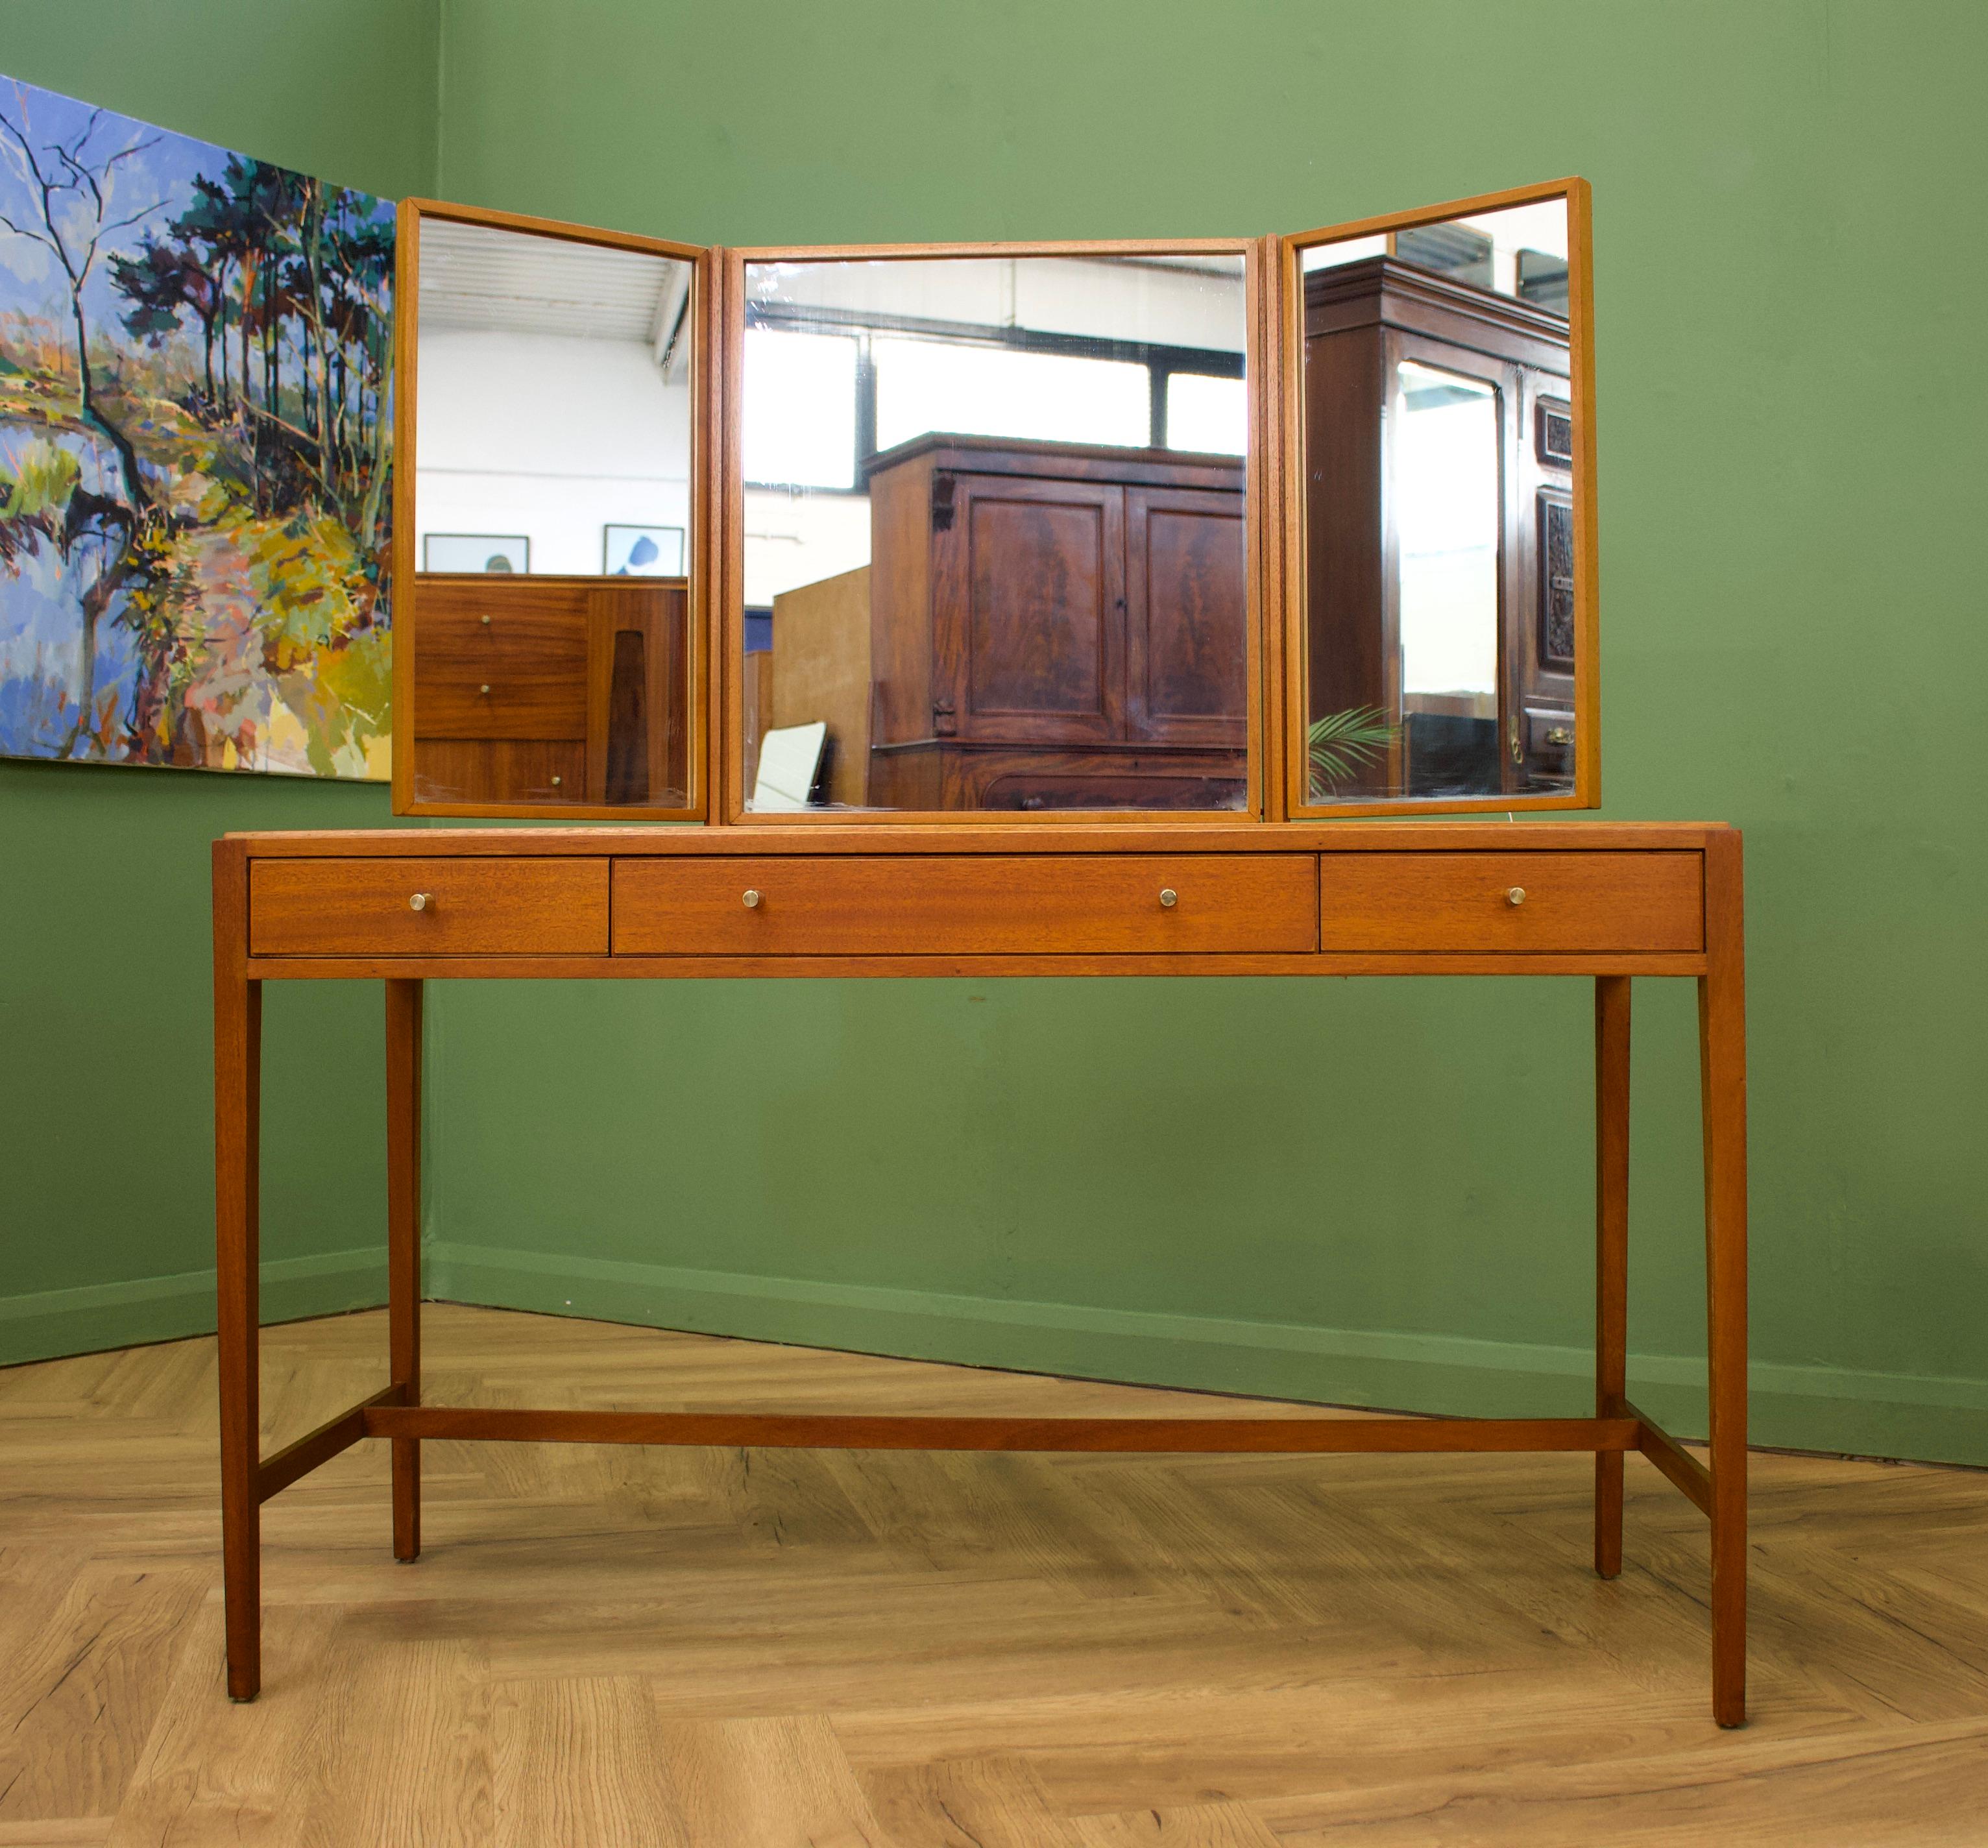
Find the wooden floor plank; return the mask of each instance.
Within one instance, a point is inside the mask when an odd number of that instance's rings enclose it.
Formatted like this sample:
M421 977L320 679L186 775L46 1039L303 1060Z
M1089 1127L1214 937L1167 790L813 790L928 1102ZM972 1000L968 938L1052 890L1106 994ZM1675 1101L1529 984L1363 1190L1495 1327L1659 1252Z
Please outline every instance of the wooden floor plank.
M0 1848L221 1842L265 1848L638 1842L675 1848L1249 1848L1314 1844L1896 1848L1979 1843L1988 1726L1988 1474L1756 1454L1751 1724L1722 1735L1707 1712L1705 1522L1638 1458L1628 1463L1625 1572L1605 1585L1588 1568L1591 1471L1578 1457L1011 1457L428 1444L424 1558L391 1561L384 1445L362 1443L267 1504L264 1696L238 1708L221 1689L213 1342L197 1340L1 1370ZM465 1403L1002 1415L1310 1416L1316 1410L435 1305L424 1334L429 1385ZM369 1313L266 1331L265 1449L377 1389L385 1362L384 1317Z

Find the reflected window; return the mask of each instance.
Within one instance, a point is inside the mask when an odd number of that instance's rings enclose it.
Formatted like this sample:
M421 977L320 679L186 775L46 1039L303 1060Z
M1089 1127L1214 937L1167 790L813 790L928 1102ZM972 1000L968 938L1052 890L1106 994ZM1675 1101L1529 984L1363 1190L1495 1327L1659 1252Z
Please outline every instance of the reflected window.
M1150 440L1150 374L1143 365L1084 357L935 340L877 338L873 347L876 372L876 445L881 451L933 430L976 435L1028 437L1073 442L1141 447Z
M749 328L746 333L746 385L742 419L743 462L746 479L756 483L835 489L853 486L856 465L857 342L853 337Z
M1248 409L1246 388L1241 379L1176 372L1168 376L1166 394L1166 447L1177 450L1241 455L1246 452Z
M1396 475L1399 548L1399 628L1403 693L1489 696L1495 704L1497 669L1499 545L1500 517L1497 393L1486 384L1405 360L1398 369L1403 415Z

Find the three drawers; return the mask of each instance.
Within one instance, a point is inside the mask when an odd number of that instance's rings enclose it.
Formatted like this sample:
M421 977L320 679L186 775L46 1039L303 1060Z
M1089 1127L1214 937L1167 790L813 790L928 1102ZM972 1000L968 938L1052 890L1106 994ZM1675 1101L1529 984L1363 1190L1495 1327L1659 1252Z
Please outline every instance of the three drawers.
M616 954L862 956L1309 952L1317 943L1317 888L1311 855L786 856L619 859L614 884L614 948Z
M921 956L1122 955L1695 953L1704 947L1702 855L1690 851L1500 852L1329 851L1314 853L577 856L522 855L256 858L250 865L249 953L255 956Z
M265 858L251 862L248 938L251 956L601 956L609 944L609 861L605 858L439 856L433 858Z

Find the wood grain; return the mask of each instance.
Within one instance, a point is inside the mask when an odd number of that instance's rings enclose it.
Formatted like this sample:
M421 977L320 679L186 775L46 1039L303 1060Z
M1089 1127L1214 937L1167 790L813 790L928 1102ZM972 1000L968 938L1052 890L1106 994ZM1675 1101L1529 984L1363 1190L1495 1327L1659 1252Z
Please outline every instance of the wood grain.
M1307 950L1316 943L1312 861L1303 855L1236 859L1212 855L1145 855L1110 857L935 858L911 867L896 858L620 862L614 871L614 951L617 955L1059 954ZM1170 889L1178 901L1169 908L1160 895Z
M1595 987L1596 1263L1596 1416L1619 1416L1626 1406L1628 1167L1630 1124L1631 978L1612 976L1598 979ZM1619 1454L1596 1454L1594 1569L1604 1579L1617 1577L1621 1565L1624 1464Z
M604 953L608 947L608 872L605 858L572 860L521 855L497 861L436 857L401 859L342 855L307 861L257 862L250 871L247 909L251 956L580 955Z
M1703 1707L1706 1521L1641 1457L1626 1463L1630 1555L1614 1584L1591 1576L1591 1467L1585 1456L1063 1457L431 1444L423 1562L397 1567L376 1539L390 1494L388 1445L359 1444L268 1505L268 1691L248 1707L221 1697L216 1572L215 1342L204 1339L0 1370L0 1735L33 1742L35 1768L0 1800L0 1848L225 1842L281 1848L566 1842L777 1845L782 1828L874 1827L889 1848L1266 1848L1266 1841L1539 1848L1974 1848L1988 1736L1988 1474L1765 1454L1753 1457L1753 1723L1722 1734ZM1010 1375L442 1305L428 1311L428 1386L509 1403L975 1416L1317 1416L1319 1409ZM378 1386L390 1349L384 1312L268 1329L262 1443L271 1451Z
M772 855L1153 853L1158 820L1013 817L1014 825L985 816L936 823L928 817L908 817L894 827L856 816L844 829L782 830L771 815L754 817L735 828L681 828L543 826L526 829L271 831L235 834L252 859L324 857L331 842L340 854L377 857L556 855L715 858ZM1702 851L1710 838L1737 834L1726 824L1705 822L1497 822L1307 821L1267 828L1244 817L1218 821L1202 814L1168 821L1158 844L1165 851L1233 855L1299 852L1374 853Z
M1743 924L1741 842L1736 833L1708 843L1705 859L1706 973L1698 983L1709 1339L1715 1710L1722 1726L1740 1725L1746 1714L1746 1474L1748 1311L1746 1125Z
M1320 855L1320 943L1324 949L1477 952L1607 951L1689 952L1703 947L1704 926L1701 857L1688 852L1577 854L1515 852L1403 855L1398 858L1337 852Z

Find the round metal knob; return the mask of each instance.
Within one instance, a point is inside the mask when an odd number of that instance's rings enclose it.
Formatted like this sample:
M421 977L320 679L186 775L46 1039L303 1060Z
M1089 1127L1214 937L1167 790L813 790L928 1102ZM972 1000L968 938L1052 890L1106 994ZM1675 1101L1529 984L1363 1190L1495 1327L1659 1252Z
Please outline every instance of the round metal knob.
M1168 888L1161 890L1159 895L1159 902L1162 907L1170 909L1175 907L1178 901L1177 893L1174 888Z
M482 626L490 626L492 621L490 615L484 613L480 618Z
M563 778L560 775L556 774L550 778L551 786L556 788L562 787L563 784Z
M743 894L743 904L746 909L756 909L761 902L761 894L757 889L748 888Z
M433 902L432 894L418 891L411 895L409 903L411 910L418 912L423 912L429 909Z
M1506 895L1508 903L1514 908L1521 905L1526 901L1526 893L1523 887L1515 886L1508 889Z
M479 685L478 692L482 695L489 695L492 690L489 683L483 683Z

